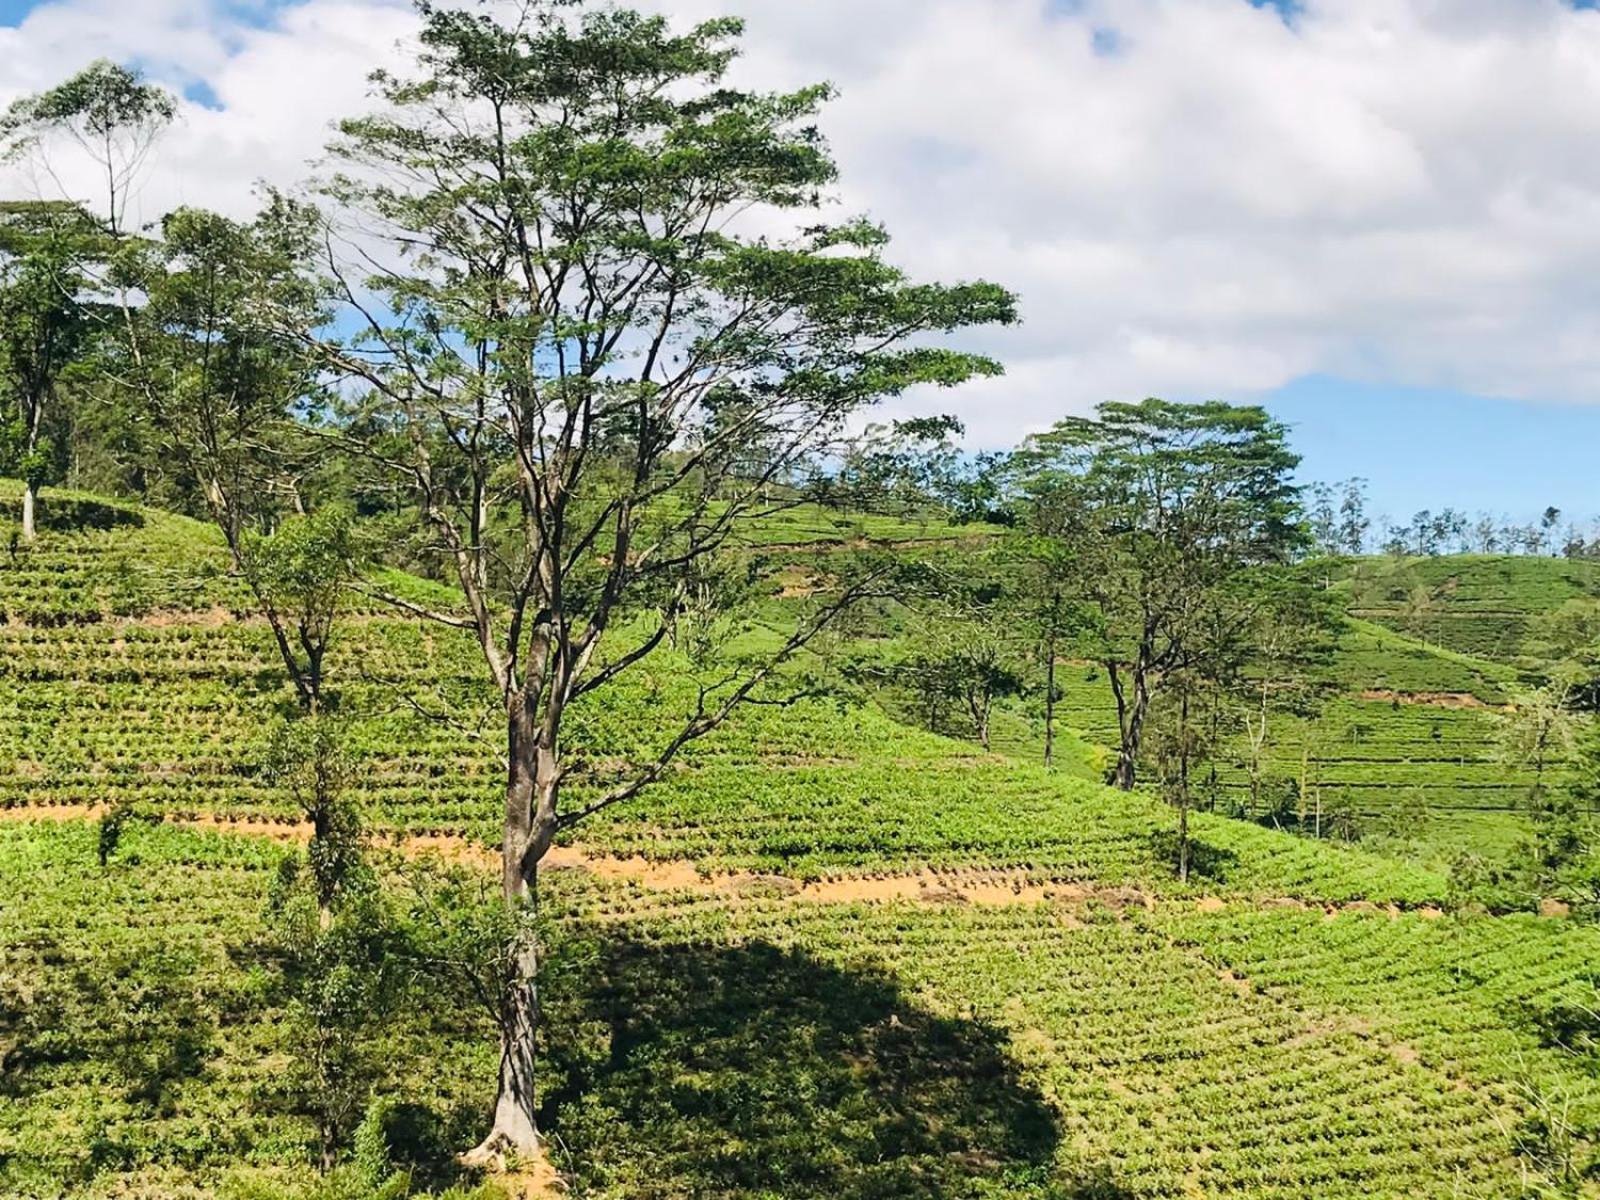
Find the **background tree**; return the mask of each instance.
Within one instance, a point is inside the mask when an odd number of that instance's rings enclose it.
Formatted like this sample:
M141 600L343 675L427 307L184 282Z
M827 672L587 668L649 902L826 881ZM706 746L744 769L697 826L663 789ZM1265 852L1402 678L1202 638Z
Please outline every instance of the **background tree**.
M1578 724L1569 707L1567 689L1557 684L1520 692L1502 717L1498 729L1498 748L1503 761L1534 773L1527 801L1536 811L1544 799L1552 773L1564 766L1574 744Z
M569 811L566 786L587 768L563 752L567 714L661 648L697 596L720 608L713 558L776 481L802 471L865 405L921 384L950 385L999 370L989 359L932 346L925 335L1014 318L1013 298L992 284L914 285L883 259L884 231L865 223L821 224L815 206L836 171L811 121L828 89L759 95L725 85L739 23L717 20L677 34L661 18L537 3L512 27L480 13L425 9L416 78L378 77L383 114L345 122L331 153L349 169L326 186L385 246L368 239L357 269L332 261L334 281L362 332L341 344L321 343L330 364L367 392L350 421L346 446L410 488L422 520L451 562L464 610L424 614L470 632L505 713L508 772L502 853L504 901L518 911L533 903L538 866L559 831L635 795L661 777L683 746L713 730L868 584L845 581L759 661L726 662L701 677L698 702L652 756ZM537 939L523 922L500 1001L501 1070L493 1126L476 1156L536 1149L534 1082ZM801 231L788 238L752 236L739 218L754 208Z
M1321 670L1333 653L1342 615L1335 594L1312 586L1298 571L1277 572L1266 570L1256 573L1251 591L1244 599L1248 609L1240 640L1242 656L1235 669L1217 680L1237 716L1244 738L1246 771L1249 783L1248 812L1252 819L1260 812L1269 754L1277 727L1286 719L1308 720L1318 713L1325 693ZM1220 740L1214 731L1209 743L1220 747Z
M28 156L62 185L50 159L54 143L64 137L92 162L103 180L105 205L102 215L105 229L115 240L128 231L127 210L152 147L177 113L176 99L159 87L144 83L139 72L102 59L47 91L15 101L0 123L0 144L13 159Z
M0 202L0 394L6 405L0 412L0 473L23 479L21 534L25 542L35 540L37 495L40 486L58 476L66 439L49 437L50 426L62 426L56 403L63 378L75 369L94 329L84 265L98 241L92 219L78 206L60 202Z
M1031 644L1042 681L1044 728L1043 762L1047 768L1054 765L1057 728L1056 711L1060 696L1058 676L1063 655L1083 633L1089 620L1069 582L1075 567L1070 546L1025 526L1006 539L1002 553L1008 584L1004 619L1015 624Z
M160 239L143 240L121 255L114 277L122 297L117 335L107 351L105 369L197 489L270 630L301 707L313 711L320 706L324 660L337 593L350 579L340 560L353 553L348 517L332 515L288 527L279 539L263 540L285 517L305 511L298 483L309 451L300 424L318 413L320 369L305 340L324 317L320 294L305 268L320 225L314 210L274 194L254 221L242 224L203 210L181 209L163 219Z
M1216 682L1205 673L1192 667L1170 673L1152 704L1148 734L1142 752L1162 797L1178 812L1174 865L1179 882L1188 882L1193 858L1189 819L1195 800L1194 773L1198 764L1215 751L1209 741L1207 724L1201 717L1203 710L1218 703L1216 696L1208 697L1204 693L1218 690Z
M1024 684L1022 667L1007 624L998 612L981 605L964 606L946 601L919 612L910 652L891 669L898 684L917 698L919 707L926 715L928 727L937 732L950 732L949 715L958 713L985 750L992 749L991 720L996 701L1021 694Z
M1253 606L1240 598L1251 568L1286 563L1305 543L1297 492L1289 477L1299 460L1287 449L1285 429L1260 409L1215 403L1184 405L1151 399L1138 404L1103 404L1094 418L1071 418L1028 443L1015 459L1016 478L1034 531L1070 548L1072 594L1092 620L1085 649L1108 673L1118 714L1119 748L1112 782L1124 789L1133 788L1144 727L1152 697L1170 674L1192 668L1206 629L1219 610L1231 611L1233 621L1247 621Z
M24 478L24 537L31 540L37 487L49 475L50 456L41 438L61 373L114 309L86 300L105 300L106 266L126 231L127 208L150 149L176 113L176 101L162 89L145 83L139 73L102 59L50 90L15 101L0 120L0 163L25 161L51 177L58 200L7 204L7 230L0 237L0 259L14 258L18 264L12 279L0 283L9 295L0 323L8 332L0 360L18 407L18 426L6 440L14 444L10 462L0 468L20 471ZM103 180L104 190L94 203L70 195L52 163L53 150L63 139L85 155Z

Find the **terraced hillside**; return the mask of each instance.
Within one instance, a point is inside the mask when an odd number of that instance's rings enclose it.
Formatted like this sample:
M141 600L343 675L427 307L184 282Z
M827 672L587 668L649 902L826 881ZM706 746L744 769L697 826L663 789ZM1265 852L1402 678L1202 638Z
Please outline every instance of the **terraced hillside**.
M578 1034L543 1049L552 1146L573 1195L593 1197L815 1197L1510 1196L1557 1173L1547 1120L1555 1097L1575 1130L1561 1152L1587 1155L1600 1119L1600 1084L1552 1033L1563 1011L1592 997L1596 934L1562 919L1445 915L1447 880L1426 868L1213 816L1196 819L1197 877L1180 886L1170 871L1172 817L1160 804L901 727L876 710L821 702L753 710L695 749L665 784L583 831L545 875L560 929L548 997L550 1023ZM251 951L278 863L300 831L257 767L266 729L288 694L269 648L201 525L81 499L75 513L0 564L0 1012L0 1196L263 1196L305 1177L315 1130L282 1099L268 1037L285 1004ZM331 670L356 727L368 817L410 855L440 850L468 866L484 858L498 805L495 755L473 731L494 728L467 649L437 630L379 610L352 614ZM470 1012L418 1012L400 1031L381 1091L404 1102L418 1187L451 1182L450 1154L480 1133L495 1071L491 1041ZM603 707L578 713L574 745L598 764L649 754L688 696L671 660ZM132 828L108 869L97 865L93 813L130 798L167 820ZM107 991L84 992L79 966L114 963Z
M1312 824L1319 804L1327 827L1343 830L1351 823L1384 847L1442 868L1463 851L1495 858L1510 853L1526 834L1525 805L1532 776L1504 760L1497 747L1500 715L1534 668L1425 641L1404 630L1405 618L1379 613L1367 620L1359 606L1346 618L1331 660L1318 674L1333 694L1316 719L1279 718L1267 743L1265 770L1276 793L1306 795L1304 809ZM1472 604L1522 605L1517 618L1525 628L1537 615L1600 584L1592 564L1556 560L1462 558L1417 560L1434 577L1461 581L1462 623L1479 619ZM1102 672L1087 664L1064 673L1063 720L1095 744L1115 743L1114 704ZM1241 742L1218 766L1224 802L1238 803L1247 791L1246 750ZM1356 567L1381 572L1400 569L1388 560L1365 560ZM1490 580L1510 580L1511 590L1490 593Z
M1600 598L1600 562L1526 556L1456 555L1442 557L1361 559L1353 563L1346 580L1353 614L1398 632L1404 632L1442 648L1498 662L1513 662L1530 652L1528 637L1533 620L1571 600Z

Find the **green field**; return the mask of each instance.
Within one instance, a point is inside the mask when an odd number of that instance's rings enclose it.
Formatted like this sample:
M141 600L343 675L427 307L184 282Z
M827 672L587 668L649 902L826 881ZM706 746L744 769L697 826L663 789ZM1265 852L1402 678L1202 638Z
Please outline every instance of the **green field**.
M1592 994L1598 935L1567 919L1440 915L1451 893L1434 841L1407 860L1206 813L1195 816L1196 875L1184 886L1172 876L1173 813L1150 795L1110 792L1091 779L1092 744L1106 739L1103 681L1073 667L1062 719L1082 731L1059 772L901 725L873 705L824 700L750 709L692 750L663 784L580 829L582 851L616 868L547 871L557 959L546 997L549 1027L571 1032L543 1048L551 1155L576 1197L1507 1197L1552 1173L1540 1122L1559 1101L1583 1155L1600 1131L1600 1086L1584 1061L1552 1041L1553 1013ZM0 1061L0 1196L259 1197L309 1181L315 1129L284 1097L275 1031L286 1003L260 950L264 905L286 846L226 827L229 820L292 821L291 808L260 772L267 730L289 698L270 646L204 526L158 514L82 502L73 520L0 564ZM451 635L372 607L348 621L331 670L353 723L363 807L377 830L493 844L500 799L495 755L473 732L494 722L469 648ZM1316 735L1318 787L1376 810L1426 792L1431 827L1497 814L1520 786L1486 755L1487 710L1360 699L1353 692L1297 738ZM467 1183L449 1156L478 1136L493 1089L494 1045L481 1020L443 1004L414 1011L395 1029L378 1093L400 1104L412 1133L396 1153L420 1189ZM681 662L671 658L574 718L573 748L598 764L641 761L691 701ZM1359 627L1335 665L1352 688L1411 690L1408 680L1492 702L1500 668L1420 650L1395 667L1386 639ZM127 799L169 820L130 828L110 866L98 866L92 812ZM998 751L1031 749L1029 716L1004 721ZM624 861L636 856L700 871L667 883ZM875 886L896 875L923 883L890 899ZM1285 739L1275 769L1299 769L1299 743ZM1391 677L1367 679L1365 654L1390 662ZM453 715L447 727L406 700Z

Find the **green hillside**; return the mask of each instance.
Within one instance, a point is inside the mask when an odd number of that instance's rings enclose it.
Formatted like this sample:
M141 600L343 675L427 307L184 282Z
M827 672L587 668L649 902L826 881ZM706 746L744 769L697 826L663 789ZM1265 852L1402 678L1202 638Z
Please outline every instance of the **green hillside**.
M1484 655L1410 632L1411 622L1391 611L1366 606L1381 581L1409 571L1441 585L1458 627L1513 618L1524 631L1542 614L1600 587L1600 570L1592 563L1547 559L1458 557L1396 561L1388 559L1359 560L1352 567L1355 590L1331 659L1316 675L1330 695L1316 718L1279 717L1266 750L1266 772L1280 795L1305 793L1308 816L1321 804L1324 827L1442 869L1463 851L1498 859L1512 852L1527 831L1524 812L1532 775L1503 761L1497 747L1500 712L1531 678L1526 660L1511 662L1519 653ZM1085 664L1064 672L1062 720L1093 743L1107 747L1117 740L1113 701L1102 670ZM1222 806L1241 804L1248 784L1242 743L1220 755L1218 776ZM1037 712L1026 719L1030 732L1013 740L1035 753L1040 740ZM1464 634L1461 646L1482 645Z
M1528 634L1535 619L1571 600L1600 597L1600 562L1524 556L1455 555L1423 558L1368 558L1354 561L1347 576L1352 614L1443 648L1499 662L1513 662L1529 652Z
M1171 876L1172 813L1157 802L899 725L877 709L821 702L751 710L694 749L664 784L581 831L590 869L550 870L549 899L562 929L547 999L553 1023L580 1036L545 1048L557 1164L578 1197L1503 1196L1537 1167L1529 1139L1546 1096L1562 1097L1583 1143L1600 1122L1600 1084L1543 1032L1565 1003L1582 998L1600 943L1585 927L1536 917L1440 919L1448 880L1423 867L1210 814L1196 816L1197 876L1183 887ZM7 882L0 904L0 1196L258 1196L304 1175L313 1129L279 1097L273 1029L285 1003L252 955L282 846L253 834L291 812L259 770L266 729L289 696L270 648L205 526L159 513L51 496L56 525L0 563L0 874ZM418 621L369 610L348 621L332 671L355 723L363 804L378 829L493 844L500 772L472 728L490 717L468 646ZM394 1035L382 1091L405 1099L418 1186L456 1177L444 1147L469 1144L494 1078L492 1041L470 1013L412 1013ZM1489 790L1492 772L1473 750L1478 712L1350 699L1330 718L1357 752L1327 763L1328 787ZM577 714L574 741L596 760L634 761L651 751L689 697L670 658L606 705ZM170 820L131 828L109 869L97 867L92 812L127 799ZM1073 681L1069 709L1091 737L1102 731L1089 672ZM446 727L403 701L409 695L456 718ZM652 875L629 856L698 869ZM798 882L823 877L832 891L795 893ZM87 992L86 964L114 967Z

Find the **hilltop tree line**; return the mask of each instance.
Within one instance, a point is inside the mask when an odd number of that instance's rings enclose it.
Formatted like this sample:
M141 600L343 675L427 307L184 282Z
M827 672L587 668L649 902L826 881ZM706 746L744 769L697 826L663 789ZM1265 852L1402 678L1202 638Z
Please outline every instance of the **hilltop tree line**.
M1320 554L1337 557L1379 553L1400 557L1433 557L1455 554L1518 555L1600 560L1600 517L1583 523L1548 505L1535 521L1519 522L1484 511L1469 514L1451 507L1419 510L1405 523L1395 523L1385 516L1372 514L1366 479L1354 478L1334 483L1313 483L1307 490L1306 507L1313 544Z
M130 69L104 62L12 107L0 129L10 156L88 160L101 193L0 203L0 468L25 486L9 555L23 555L52 519L47 485L65 482L209 519L275 645L289 699L268 770L313 831L310 848L279 880L271 915L324 1167L338 1166L367 1105L377 1029L418 978L482 1007L497 1033L497 1080L473 1163L538 1151L538 1054L541 963L540 867L558 836L643 793L747 702L786 703L825 687L882 687L941 730L958 724L989 745L997 702L1026 693L1042 702L1045 763L1056 759L1061 670L1101 671L1116 706L1110 784L1152 787L1174 804L1173 869L1196 869L1188 813L1212 797L1223 744L1248 744L1251 812L1265 802L1265 750L1281 717L1312 708L1338 619L1316 553L1366 544L1360 488L1304 499L1286 429L1259 407L1142 400L1067 419L1004 455L962 454L955 421L935 415L857 433L873 405L998 374L1001 364L958 341L1019 319L1015 296L990 282L923 283L891 261L886 230L828 209L838 170L815 123L829 88L747 92L728 81L741 26L725 19L687 28L625 10L549 2L508 25L485 13L420 6L422 36L406 70L373 76L374 109L339 124L323 174L290 191L266 190L249 220L186 207L132 229L126 213L178 103ZM497 718L503 778L498 902L478 905L458 879L398 893L361 821L331 656L354 593L469 641ZM981 546L841 550L805 594L775 606L778 564L740 535L800 503L851 511L924 511L984 533ZM572 713L648 663L666 661L692 685L693 705L647 754L627 763L589 761L571 741ZM852 621L900 622L882 654L833 658ZM399 566L449 585L449 604L385 589L373 564ZM100 859L112 870L126 812L108 816ZM772 637L740 638L758 608Z

